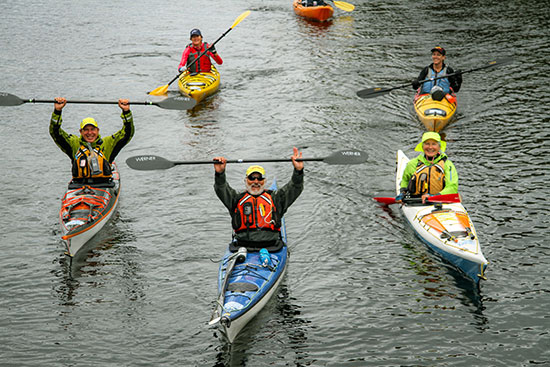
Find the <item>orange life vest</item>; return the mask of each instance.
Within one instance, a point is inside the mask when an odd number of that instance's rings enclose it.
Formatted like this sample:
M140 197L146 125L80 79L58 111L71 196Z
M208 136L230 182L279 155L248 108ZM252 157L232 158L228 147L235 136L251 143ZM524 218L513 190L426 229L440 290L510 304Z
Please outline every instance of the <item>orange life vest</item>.
M264 191L260 196L254 196L246 192L239 196L236 202L232 217L232 225L235 233L251 230L267 230L276 232L280 232L281 223L271 195L271 191Z
M409 191L412 195L421 195L427 193L434 195L442 191L445 185L445 167L444 167L446 158L444 158L432 165L427 165L420 161L418 162L416 170L412 178L411 179Z
M98 145L90 151L85 145L81 145L73 160L73 166L72 170L73 178L77 179L90 178L108 178L112 177L111 165L106 158L100 145Z

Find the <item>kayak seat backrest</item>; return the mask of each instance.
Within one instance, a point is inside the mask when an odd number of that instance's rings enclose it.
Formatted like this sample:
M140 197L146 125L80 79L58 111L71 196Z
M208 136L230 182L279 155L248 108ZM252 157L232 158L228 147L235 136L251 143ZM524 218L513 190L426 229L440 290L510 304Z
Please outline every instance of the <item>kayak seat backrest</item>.
M227 289L227 291L244 293L245 292L255 292L259 289L258 286L252 283L242 282L238 282L236 283L232 283L228 284Z

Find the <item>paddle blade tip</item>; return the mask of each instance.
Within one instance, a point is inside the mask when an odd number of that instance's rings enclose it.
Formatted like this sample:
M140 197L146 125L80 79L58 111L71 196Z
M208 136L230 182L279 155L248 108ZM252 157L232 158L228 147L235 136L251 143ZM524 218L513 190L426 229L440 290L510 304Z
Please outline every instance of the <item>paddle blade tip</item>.
M167 93L168 87L169 87L168 85L164 85L164 86L159 87L147 93L150 95L161 96L168 94Z
M126 164L131 168L135 170L159 170L166 169L170 168L174 166L173 162L167 160L161 157L153 155L142 155L130 157L126 160Z
M344 150L336 152L330 156L325 159L324 158L324 162L330 164L359 164L367 162L368 158L367 153L359 150L353 149L347 149L349 150Z
M209 321L208 325L213 325L218 323L221 319L221 317L216 317Z

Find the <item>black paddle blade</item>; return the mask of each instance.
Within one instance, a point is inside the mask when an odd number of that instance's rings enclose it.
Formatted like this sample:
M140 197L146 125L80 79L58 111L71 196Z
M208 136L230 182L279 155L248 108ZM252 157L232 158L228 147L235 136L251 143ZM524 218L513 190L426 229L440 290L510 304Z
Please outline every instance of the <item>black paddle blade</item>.
M127 159L126 162L129 167L136 170L157 170L168 169L174 167L175 165L173 162L161 157L153 155L141 155L139 156L134 156Z
M27 102L23 100L15 95L3 92L0 92L0 106L15 106L20 105L25 103Z
M336 152L322 160L324 162L332 165L345 164L358 164L365 163L368 158L365 152L353 149L345 150Z
M152 103L160 107L165 109L178 110L187 110L192 108L196 106L196 101L190 97L184 96L175 97L167 98L159 102Z
M355 93L361 98L372 98L377 97L383 94L389 93L391 91L395 89L396 88L384 88L379 87L375 88L369 88L361 90Z

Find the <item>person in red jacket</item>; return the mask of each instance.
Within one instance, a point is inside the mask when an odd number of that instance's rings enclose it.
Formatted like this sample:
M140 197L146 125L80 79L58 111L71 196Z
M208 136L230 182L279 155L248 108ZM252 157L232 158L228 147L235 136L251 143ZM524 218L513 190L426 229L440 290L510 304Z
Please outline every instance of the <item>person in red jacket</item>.
M180 73L184 71L188 68L191 74L195 74L201 72L210 72L212 65L210 58L211 56L217 64L221 65L223 62L222 58L218 55L214 45L202 42L203 38L199 29L192 29L190 33L190 38L191 42L184 50L178 69ZM199 60L195 61L204 50L208 50Z

